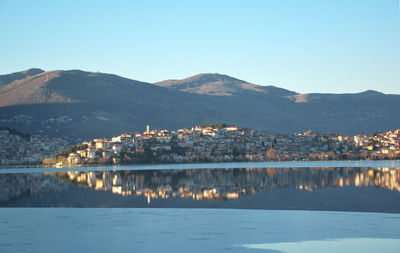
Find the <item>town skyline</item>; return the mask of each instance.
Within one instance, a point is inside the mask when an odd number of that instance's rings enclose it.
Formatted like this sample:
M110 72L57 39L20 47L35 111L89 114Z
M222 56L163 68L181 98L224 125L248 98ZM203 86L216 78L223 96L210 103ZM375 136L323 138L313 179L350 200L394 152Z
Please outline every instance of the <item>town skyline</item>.
M71 143L59 138L41 138L37 136L31 136L9 129L0 129L0 144L6 148L0 149L0 166L18 166L22 165L59 166L95 166L107 164L121 165L120 164L166 163L231 162L295 161L358 160L371 160L398 159L400 155L400 129L383 132L377 132L371 135L360 134L353 136L349 136L332 133L321 134L310 131L288 135L259 131L221 123L201 125L175 130L156 130L147 125L143 132L137 131L121 134L108 139L104 138L97 138L77 143ZM13 159L8 158L13 155Z
M342 160L395 159L400 157L400 129L369 135L361 134L349 136L332 133L321 134L310 131L288 135L259 131L221 123L198 125L192 127L174 130L151 130L148 124L143 132L125 133L108 139L104 138L98 138L84 142L56 155L54 159L47 159L43 164L54 166L55 162L59 166L106 164L161 163L225 162L256 161L298 161L321 160Z

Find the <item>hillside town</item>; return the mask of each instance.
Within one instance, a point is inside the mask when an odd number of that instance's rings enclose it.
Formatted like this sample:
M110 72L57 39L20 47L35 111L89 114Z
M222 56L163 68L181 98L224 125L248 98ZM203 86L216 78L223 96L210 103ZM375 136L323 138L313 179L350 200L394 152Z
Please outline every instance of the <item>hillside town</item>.
M95 139L70 148L66 151L60 153L53 158L44 160L45 165L71 166L82 165L105 164L160 163L184 163L207 162L262 161L299 161L322 160L333 160L400 159L400 129L371 135L344 136L336 134L320 134L309 131L292 135L274 134L262 131L257 131L218 123L211 125L204 125L170 131L166 130L152 130L147 126L145 132L126 133L107 139Z
M44 159L55 155L70 146L70 143L60 138L46 138L24 134L14 130L4 128L0 130L0 166L34 165L41 165Z

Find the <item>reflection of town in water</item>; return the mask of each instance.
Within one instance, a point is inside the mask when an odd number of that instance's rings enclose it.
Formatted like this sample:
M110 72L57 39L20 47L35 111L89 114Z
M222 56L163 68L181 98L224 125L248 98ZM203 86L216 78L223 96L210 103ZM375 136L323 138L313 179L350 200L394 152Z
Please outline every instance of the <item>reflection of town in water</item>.
M400 191L400 169L378 168L374 169L368 168L268 168L259 169L247 168L245 169L212 169L178 170L136 171L113 171L83 172L75 171L54 173L56 177L62 178L71 183L77 184L97 190L110 191L115 194L126 196L145 196L148 202L158 198L166 199L171 198L192 198L198 200L205 200L209 199L220 200L234 199L258 192L289 187L294 187L299 190L312 191L319 188L330 187L345 187L349 186L362 187L375 187L387 189L394 191Z

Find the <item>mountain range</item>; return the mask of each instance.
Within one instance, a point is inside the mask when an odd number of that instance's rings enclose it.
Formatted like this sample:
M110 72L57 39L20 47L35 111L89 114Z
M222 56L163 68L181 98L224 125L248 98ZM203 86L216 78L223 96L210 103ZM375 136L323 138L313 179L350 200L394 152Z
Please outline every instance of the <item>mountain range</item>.
M197 124L223 122L249 128L277 133L292 133L310 130L323 133L330 132L351 135L361 133L371 134L377 130L384 131L400 127L400 95L385 94L374 91L368 91L352 94L303 94L277 87L257 85L225 75L217 74L201 74L181 80L167 80L155 83L150 83L133 80L110 74L73 70L44 71L37 68L0 76L0 126L13 128L28 133L56 137L89 139L96 137L110 137L124 132L143 131L147 124L156 129L173 129L193 126Z

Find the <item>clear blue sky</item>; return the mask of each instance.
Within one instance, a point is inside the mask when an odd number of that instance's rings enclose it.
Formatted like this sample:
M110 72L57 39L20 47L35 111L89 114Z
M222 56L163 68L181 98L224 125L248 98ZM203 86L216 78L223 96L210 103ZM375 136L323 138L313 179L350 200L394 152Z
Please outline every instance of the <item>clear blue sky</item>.
M140 1L82 1L0 0L0 75L38 66L44 70L69 69L78 69L111 73L138 80L152 82L173 78L178 79L201 73L222 73L257 84L274 85L302 93L316 92L351 93L371 89L389 93L400 94L400 17L399 0L275 0L245 1L241 0L195 1L152 0Z

